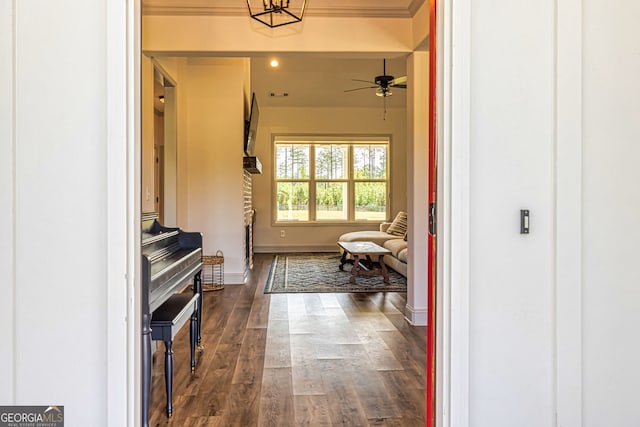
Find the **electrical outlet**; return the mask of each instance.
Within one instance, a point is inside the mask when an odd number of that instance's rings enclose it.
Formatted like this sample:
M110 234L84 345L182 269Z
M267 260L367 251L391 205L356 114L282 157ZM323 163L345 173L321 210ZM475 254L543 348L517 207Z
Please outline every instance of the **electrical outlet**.
M285 230L280 230L280 238L284 239L285 237Z

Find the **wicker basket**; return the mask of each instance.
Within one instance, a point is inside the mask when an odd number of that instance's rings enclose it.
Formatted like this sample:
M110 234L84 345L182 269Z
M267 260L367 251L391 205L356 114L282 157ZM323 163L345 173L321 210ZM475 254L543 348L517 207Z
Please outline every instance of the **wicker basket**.
M210 291L220 290L224 288L224 256L222 251L218 250L215 255L205 255L202 257L203 267L203 271L202 276L203 284L202 286L203 292Z

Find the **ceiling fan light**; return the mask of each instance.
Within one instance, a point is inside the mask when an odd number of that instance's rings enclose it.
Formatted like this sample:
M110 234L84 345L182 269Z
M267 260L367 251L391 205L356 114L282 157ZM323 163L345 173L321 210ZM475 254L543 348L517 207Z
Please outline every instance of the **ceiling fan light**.
M391 90L389 89L378 88L377 90L376 88L376 95L380 97L384 97L391 96L392 94Z

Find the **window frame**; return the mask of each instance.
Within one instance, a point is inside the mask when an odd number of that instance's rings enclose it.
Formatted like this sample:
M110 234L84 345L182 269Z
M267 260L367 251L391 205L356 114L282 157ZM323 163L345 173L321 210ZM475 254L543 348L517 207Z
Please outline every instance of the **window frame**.
M392 140L391 135L307 135L273 134L271 144L273 169L271 179L271 185L272 225L284 226L297 225L311 225L316 226L354 224L370 224L388 220L391 209L391 150ZM278 186L279 182L308 182L308 220L278 220ZM342 220L330 219L317 219L316 198L316 185L323 182L336 183L347 182L347 219ZM384 219L378 220L356 219L355 192L356 182L381 182L386 183ZM309 146L309 169L308 178L278 178L277 164L278 144L296 144ZM354 146L367 144L384 146L386 150L386 178L355 178ZM328 178L316 178L316 148L323 145L347 145L347 177L334 179Z

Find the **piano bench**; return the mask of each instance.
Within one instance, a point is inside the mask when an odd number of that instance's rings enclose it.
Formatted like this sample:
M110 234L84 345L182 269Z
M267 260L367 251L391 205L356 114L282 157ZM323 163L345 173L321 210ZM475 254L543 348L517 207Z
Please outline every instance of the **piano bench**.
M172 404L173 360L173 353L172 349L173 339L182 326L190 319L190 339L191 371L195 372L195 349L197 321L197 305L199 298L199 294L183 293L172 295L159 307L153 312L151 322L151 336L153 340L163 340L165 344L165 380L167 400L166 412L168 417L171 417L173 411Z

